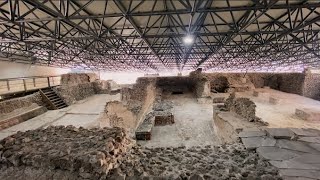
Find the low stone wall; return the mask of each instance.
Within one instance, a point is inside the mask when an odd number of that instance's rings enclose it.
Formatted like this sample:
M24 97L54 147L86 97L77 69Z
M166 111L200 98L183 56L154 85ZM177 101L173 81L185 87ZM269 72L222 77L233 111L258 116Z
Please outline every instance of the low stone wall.
M57 87L54 87L54 89L58 94L59 96L63 98L68 105L70 105L76 102L77 101L84 99L95 94L96 94L95 89L94 82L87 82L89 83L85 83L73 85L65 85Z
M22 108L28 107L35 103L41 106L42 106L45 104L42 102L42 98L39 92L37 92L30 95L25 96L7 100L0 102L0 114L4 114L9 113L17 109Z
M104 114L100 118L101 123L107 126L115 127L122 127L126 129L131 133L135 132L134 131L142 121L155 100L155 96L156 92L155 83L156 82L154 78L138 78L137 83L131 88L125 88L121 90L122 95L121 96L122 102L118 101L108 102L106 105Z
M256 114L256 107L255 103L248 98L236 98L235 94L233 93L226 99L225 106L228 111L234 112L244 118L250 122L255 122L260 121L260 118L256 117L255 112Z
M316 100L320 100L320 74L310 73L306 73L306 74L303 86L303 96L311 98Z
M67 74L63 74L61 77L61 85L75 85L83 83L92 82L93 82L98 79L97 75L93 73L69 73Z

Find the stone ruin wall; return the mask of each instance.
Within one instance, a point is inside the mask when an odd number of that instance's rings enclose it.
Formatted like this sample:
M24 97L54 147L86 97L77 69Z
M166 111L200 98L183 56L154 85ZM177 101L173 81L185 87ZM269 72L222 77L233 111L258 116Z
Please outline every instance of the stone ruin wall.
M100 121L102 124L102 126L121 127L127 129L131 133L135 132L134 131L141 122L144 117L154 102L155 98L156 90L156 78L147 78L143 77L137 79L136 84L131 88L126 87L121 90L121 101L113 101L107 103L105 109L105 113L101 116Z
M43 103L42 98L39 92L38 92L22 97L14 98L0 102L0 114L6 114L12 112L17 109L24 108L31 106L34 103L39 105L40 106L44 106L44 101Z
M61 76L61 86L57 87L54 87L54 89L65 101L69 106L77 101L84 99L95 94L106 93L110 93L110 89L111 89L109 82L107 81L98 80L98 78L96 74L92 73L71 73L69 74L65 74Z
M303 96L311 98L316 100L320 100L320 74L315 74L307 73L305 77L304 83L303 86Z

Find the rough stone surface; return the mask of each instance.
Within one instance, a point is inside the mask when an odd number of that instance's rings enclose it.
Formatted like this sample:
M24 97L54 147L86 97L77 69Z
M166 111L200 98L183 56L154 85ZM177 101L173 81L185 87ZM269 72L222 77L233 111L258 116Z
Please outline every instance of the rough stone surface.
M235 93L232 93L227 99L225 103L226 109L229 111L234 112L239 115L251 122L255 121L256 122L261 120L257 117L256 116L256 107L255 103L248 98L236 98Z
M21 108L25 108L30 106L34 103L39 104L37 105L42 106L44 105L44 101L43 103L42 98L39 92L38 92L22 97L20 97L3 101L0 102L0 115L3 115L14 111Z
M254 152L246 151L242 144L232 144L234 145L195 147L188 148L182 147L178 147L174 148L170 147L164 148L143 148L137 147L133 148L131 154L129 154L123 164L121 164L119 168L113 170L109 177L113 177L113 173L117 176L120 174L131 179L142 179L143 177L146 179L208 179L258 179L261 177L270 177L270 179L280 179L275 168L271 167L269 163L262 159Z
M41 168L53 170L62 170L76 175L81 178L97 179L106 176L110 170L118 167L122 158L130 147L132 142L127 138L124 130L120 128L114 128L94 129L90 130L82 128L76 128L72 126L65 127L61 126L56 126L45 129L41 129L17 133L0 141L1 146L0 153L1 157L0 162L1 172L5 172L7 167L23 167Z

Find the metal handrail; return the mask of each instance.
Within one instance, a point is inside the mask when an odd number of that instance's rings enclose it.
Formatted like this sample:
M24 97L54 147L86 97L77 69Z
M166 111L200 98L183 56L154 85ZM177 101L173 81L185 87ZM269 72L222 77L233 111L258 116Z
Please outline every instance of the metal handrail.
M3 89L7 89L7 91L2 93L0 92L1 95L16 93L26 92L29 91L38 89L45 88L45 87L36 87L36 79L45 79L47 80L43 83L47 83L46 87L53 87L52 86L52 84L50 82L51 79L54 83L54 79L53 78L61 77L61 75L57 76L38 76L20 77L12 78L0 79L0 82L6 82L6 84ZM22 79L21 86L21 90L12 91L12 88L11 88L13 84L12 83L10 88L10 82L19 81L21 81ZM33 88L29 89L27 87L28 85L27 80L33 80ZM21 83L15 83L18 85ZM53 85L53 86L57 86L58 85Z

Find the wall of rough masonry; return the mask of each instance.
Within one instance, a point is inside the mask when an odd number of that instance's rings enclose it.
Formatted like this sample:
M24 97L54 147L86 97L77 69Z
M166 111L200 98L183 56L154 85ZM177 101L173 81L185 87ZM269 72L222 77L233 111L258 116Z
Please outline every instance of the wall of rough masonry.
M31 106L34 103L39 104L37 105L42 106L44 105L44 101L43 103L42 98L39 92L38 92L22 97L20 97L3 101L0 102L0 114L10 113L11 112L17 109Z
M63 74L61 77L61 85L72 85L81 84L83 83L92 82L98 79L97 75L93 73L69 73L67 74Z
M72 73L68 74L65 74L61 76L61 86L57 87L54 87L54 89L59 95L59 96L63 98L68 105L75 103L75 102L86 98L95 94L104 93L109 93L110 91L110 85L108 81L98 80L98 78L96 74L92 73Z
M156 86L161 89L166 94L170 94L174 92L181 92L185 93L188 92L192 92L194 88L194 83L190 77L184 76L174 76L170 77L158 77L157 79Z
M225 106L228 111L234 112L247 120L251 122L258 121L260 120L258 119L260 118L256 117L256 107L255 103L248 98L246 98L236 97L235 93L233 93L226 99Z
M235 92L251 90L255 88L255 86L251 81L249 77L245 74L237 73L203 73L203 77L204 75L210 82L210 84L212 92L217 92L221 93L226 92Z
M131 132L136 129L141 122L143 118L152 105L155 99L156 88L155 83L156 85L156 78L149 78L141 77L143 78L138 78L136 84L134 84L132 88L125 88L121 90L122 95L121 96L122 102L117 101L109 102L106 105L105 110L105 114L102 115L100 121L104 122L108 122L111 127L115 126L122 127L127 129Z
M85 83L69 85L64 85L52 88L60 95L58 96L62 97L67 104L70 105L76 102L77 101L84 99L95 94L96 94L95 89L94 82L89 82Z
M320 100L320 74L312 73L306 73L306 74L303 86L303 96L311 98L316 100Z

